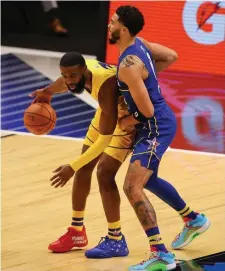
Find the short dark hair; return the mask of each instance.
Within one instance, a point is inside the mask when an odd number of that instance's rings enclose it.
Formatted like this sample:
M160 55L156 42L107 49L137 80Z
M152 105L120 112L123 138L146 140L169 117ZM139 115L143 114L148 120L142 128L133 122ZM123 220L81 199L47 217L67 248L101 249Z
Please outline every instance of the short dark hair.
M60 60L60 66L67 67L78 65L84 66L86 65L84 57L79 53L77 52L66 52L68 53L64 54Z
M121 7L117 8L116 13L118 16L119 17L118 21L122 23L125 27L127 27L131 36L135 36L142 30L145 23L143 14L135 7L133 6L119 6Z

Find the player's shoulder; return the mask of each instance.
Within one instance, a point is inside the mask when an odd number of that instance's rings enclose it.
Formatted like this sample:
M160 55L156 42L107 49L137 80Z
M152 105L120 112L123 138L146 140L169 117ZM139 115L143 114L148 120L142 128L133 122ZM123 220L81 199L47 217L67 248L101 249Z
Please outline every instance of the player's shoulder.
M102 77L103 72L102 71L101 67L99 66L99 62L95 59L88 59L87 58L86 63L88 70L90 70L91 71L93 76L98 77L96 78Z
M88 68L91 67L97 66L98 65L98 61L95 59L87 58L89 59L85 59L86 64Z
M139 37L135 38L140 41L144 44L146 45L148 42L147 40L142 37L137 36Z
M87 61L86 59L86 64L89 70L90 69L91 71L95 71L96 73L109 74L109 75L112 74L116 74L116 68L118 68L114 65L110 65L106 63L99 61L95 59L88 59Z
M124 71L122 70L127 70L129 68L130 68L129 70L135 70L143 67L143 62L141 58L137 55L133 54L131 54L124 56L124 57L121 61L119 67L119 72L120 70Z
M99 90L98 97L99 101L99 103L101 99L101 104L104 103L105 100L112 101L117 97L119 97L119 91L118 87L117 80L116 76L112 76L110 77L109 77L104 81Z

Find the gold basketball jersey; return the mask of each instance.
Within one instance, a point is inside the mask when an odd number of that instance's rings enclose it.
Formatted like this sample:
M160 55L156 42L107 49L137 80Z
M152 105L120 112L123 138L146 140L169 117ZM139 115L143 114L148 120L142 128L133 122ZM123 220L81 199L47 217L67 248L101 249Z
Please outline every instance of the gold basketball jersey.
M87 58L86 63L88 70L90 70L92 74L92 88L91 95L94 99L98 101L98 96L99 90L104 82L111 77L116 75L116 66L109 65L93 59L88 59Z
M111 77L116 75L117 67L113 65L111 65L98 61L94 59L86 59L86 63L88 70L90 70L92 74L92 90L90 94L97 102L98 100L98 94L101 87L104 82ZM118 109L118 117L121 117L128 114L127 106L125 105L124 101L123 96L119 96Z

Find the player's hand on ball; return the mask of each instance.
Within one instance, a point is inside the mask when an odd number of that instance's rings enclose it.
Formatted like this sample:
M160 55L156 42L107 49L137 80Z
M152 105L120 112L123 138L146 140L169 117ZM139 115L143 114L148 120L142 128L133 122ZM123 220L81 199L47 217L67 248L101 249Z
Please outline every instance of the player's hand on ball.
M68 164L59 167L52 172L57 173L49 180L51 181L51 185L55 187L56 188L60 186L63 187L70 179L74 174L75 172L72 167Z
M37 102L44 103L50 103L50 102L52 98L52 94L51 92L46 90L47 89L39 89L29 94L29 97L34 98L33 102L32 100L32 104L35 103L39 103Z

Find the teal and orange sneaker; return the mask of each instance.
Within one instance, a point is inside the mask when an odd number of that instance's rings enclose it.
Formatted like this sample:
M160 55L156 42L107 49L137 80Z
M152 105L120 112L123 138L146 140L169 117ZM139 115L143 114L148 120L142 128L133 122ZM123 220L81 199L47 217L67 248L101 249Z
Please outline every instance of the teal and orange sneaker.
M161 271L172 270L176 268L175 255L169 252L166 253L161 251L153 251L155 252L151 252L150 258L136 265L131 266L127 269L130 271Z
M84 255L88 258L99 258L97 259L103 258L122 257L128 256L129 252L126 242L125 238L123 235L121 240L117 240L111 239L107 236L106 237L102 237L98 245L95 247L86 251Z
M173 249L180 249L186 246L193 241L193 239L204 232L209 228L211 224L208 218L203 214L198 214L195 219L190 221L186 222L182 230L176 237L172 243L171 246Z

